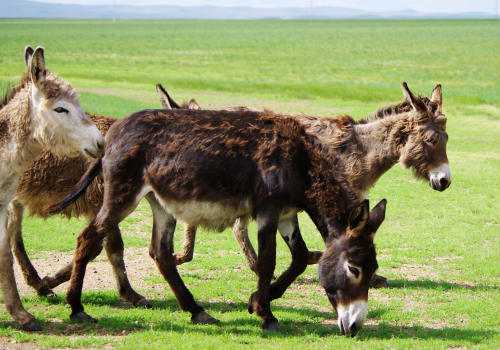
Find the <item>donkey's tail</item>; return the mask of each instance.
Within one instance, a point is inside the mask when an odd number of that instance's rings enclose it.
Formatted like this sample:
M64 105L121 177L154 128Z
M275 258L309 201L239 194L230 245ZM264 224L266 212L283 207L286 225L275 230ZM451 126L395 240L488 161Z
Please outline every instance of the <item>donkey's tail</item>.
M102 169L102 158L98 158L100 159L95 160L91 166L87 170L83 175L79 181L75 186L72 192L65 197L62 201L54 205L49 208L49 213L54 214L58 213L62 211L77 200L86 190L92 182L100 173Z

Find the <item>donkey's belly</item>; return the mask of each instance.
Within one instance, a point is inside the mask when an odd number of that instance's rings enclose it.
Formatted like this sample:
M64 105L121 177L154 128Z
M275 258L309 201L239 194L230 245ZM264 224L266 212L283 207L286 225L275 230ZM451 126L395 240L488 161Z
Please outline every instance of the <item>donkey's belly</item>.
M160 199L160 202L165 209L177 219L191 225L202 226L221 231L226 228L232 226L238 217L250 215L251 211L251 205L249 199L235 203L228 204L219 202L199 201L192 200L184 201L177 201L165 199Z

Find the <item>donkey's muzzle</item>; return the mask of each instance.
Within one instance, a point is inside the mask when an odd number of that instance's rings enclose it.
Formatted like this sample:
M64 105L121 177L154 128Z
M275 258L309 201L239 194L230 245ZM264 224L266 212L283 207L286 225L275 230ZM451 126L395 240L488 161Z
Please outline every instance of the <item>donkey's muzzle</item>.
M451 183L451 172L448 164L445 163L433 169L429 173L429 182L431 187L435 190L439 191L443 191L449 187Z
M358 300L350 303L346 305L342 304L337 304L338 325L342 334L348 336L354 337L359 331L362 327L367 315L367 302L364 300Z

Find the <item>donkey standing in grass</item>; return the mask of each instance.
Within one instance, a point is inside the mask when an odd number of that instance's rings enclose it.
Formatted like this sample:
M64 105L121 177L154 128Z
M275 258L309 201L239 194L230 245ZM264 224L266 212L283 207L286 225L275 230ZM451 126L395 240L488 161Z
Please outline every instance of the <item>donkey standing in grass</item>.
M94 157L100 157L104 147L104 139L95 125L81 110L76 93L69 84L46 70L44 60L44 49L39 47L34 50L29 46L25 50L25 62L28 68L28 72L17 87L8 92L0 105L0 281L6 307L13 318L26 330L39 330L40 328L33 316L24 309L20 300L13 271L13 260L7 233L8 206L15 194L19 179L41 152L46 148L60 155L82 152Z

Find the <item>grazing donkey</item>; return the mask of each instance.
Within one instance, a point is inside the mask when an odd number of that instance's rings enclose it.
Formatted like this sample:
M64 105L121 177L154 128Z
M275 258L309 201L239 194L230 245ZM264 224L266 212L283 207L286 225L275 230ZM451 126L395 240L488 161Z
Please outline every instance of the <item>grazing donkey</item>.
M27 283L37 291L39 295L50 296L54 295L51 289L70 279L71 271L71 263L64 267L53 276L48 276L41 279L26 253L22 236L22 223L24 210L28 209L31 214L39 217L46 218L50 216L49 208L63 199L66 194L73 188L83 174L90 163L88 159L82 155L77 155L73 157L61 157L49 151L44 151L24 173L18 185L15 197L9 205L9 218L7 229L13 250ZM106 252L113 268L119 291L121 297L136 306L150 307L149 301L133 290L128 279L123 258L123 239L119 236L109 238L106 242ZM103 192L102 179L99 177L78 201L58 214L62 214L69 218L84 216L90 220L94 219L102 204ZM167 109L177 108L192 109L200 109L198 105L194 99L180 105L176 103L161 85L157 83L156 88L163 106ZM106 134L108 130L116 120L110 117L86 114L95 123L102 134Z
M81 109L76 93L70 85L46 69L43 48L38 47L34 50L29 46L25 50L25 60L28 70L17 87L7 92L0 106L0 282L6 307L13 319L21 325L23 329L31 331L39 330L40 328L34 317L23 308L18 292L13 271L13 260L7 232L8 206L14 196L19 180L24 172L44 149L50 149L55 155L73 155L81 152L93 157L100 157L104 147L104 139L97 128Z
M382 108L366 118L352 124L349 128L339 129L337 118L319 118L307 116L297 116L299 123L305 126L307 132L318 137L326 148L337 150L346 153L346 148L342 149L346 139L352 140L352 155L348 161L351 168L349 177L352 187L363 193L367 193L380 177L398 162L415 170L417 177L428 180L434 190L443 191L451 184L451 177L446 154L447 136L445 130L445 120L442 111L442 92L441 85L437 85L433 90L430 98L424 97L415 97L404 84L405 102ZM246 218L238 218L233 226L233 230L252 270L257 273L257 257L248 236L247 223ZM177 264L192 260L193 255L196 227L187 226L183 252L175 255ZM387 286L386 278L375 274L370 286L375 287ZM307 264L317 263L322 253L309 251ZM283 237L292 252L294 242L283 234ZM418 119L410 113L413 107L419 112ZM302 261L299 268L304 270L306 262ZM293 222L298 225L296 217ZM404 138L399 141L396 137ZM390 135L389 139L384 135ZM294 229L299 230L298 226Z
M250 298L248 311L262 317L262 328L272 330L278 328L278 322L271 311L270 300L280 297L296 276L295 265L286 279L280 278L271 284L275 266L277 229L296 243L292 245L293 261L307 259L307 249L297 228L296 212L303 209L307 212L326 241L337 247L321 263L336 266L335 273L323 273L322 281L339 313L345 321L342 325L344 334L351 334L361 327L365 317L368 284L377 266L372 237L382 218L366 220L367 201L359 208L363 195L351 187L348 178L350 169L344 162L345 153L326 149L319 139L312 135L293 117L276 115L271 112L233 111L145 110L114 124L107 133L106 155L89 169L76 188L55 210L60 210L77 200L101 169L104 183L104 202L96 217L79 236L67 298L72 309L71 320L92 321L91 317L85 313L81 301L81 290L87 263L101 251L103 239L119 232L118 224L146 197L152 207L154 223L150 253L175 294L182 309L190 312L193 323L211 323L216 322L195 300L178 273L173 254L173 235L177 218L191 225L200 225L219 230L232 225L237 217L254 217L258 223L259 254L257 259L258 289ZM352 120L346 117L337 119L339 128L349 128ZM347 278L348 271L355 275L352 282L337 282ZM353 264L344 259L356 253ZM349 215L352 211L363 215Z

